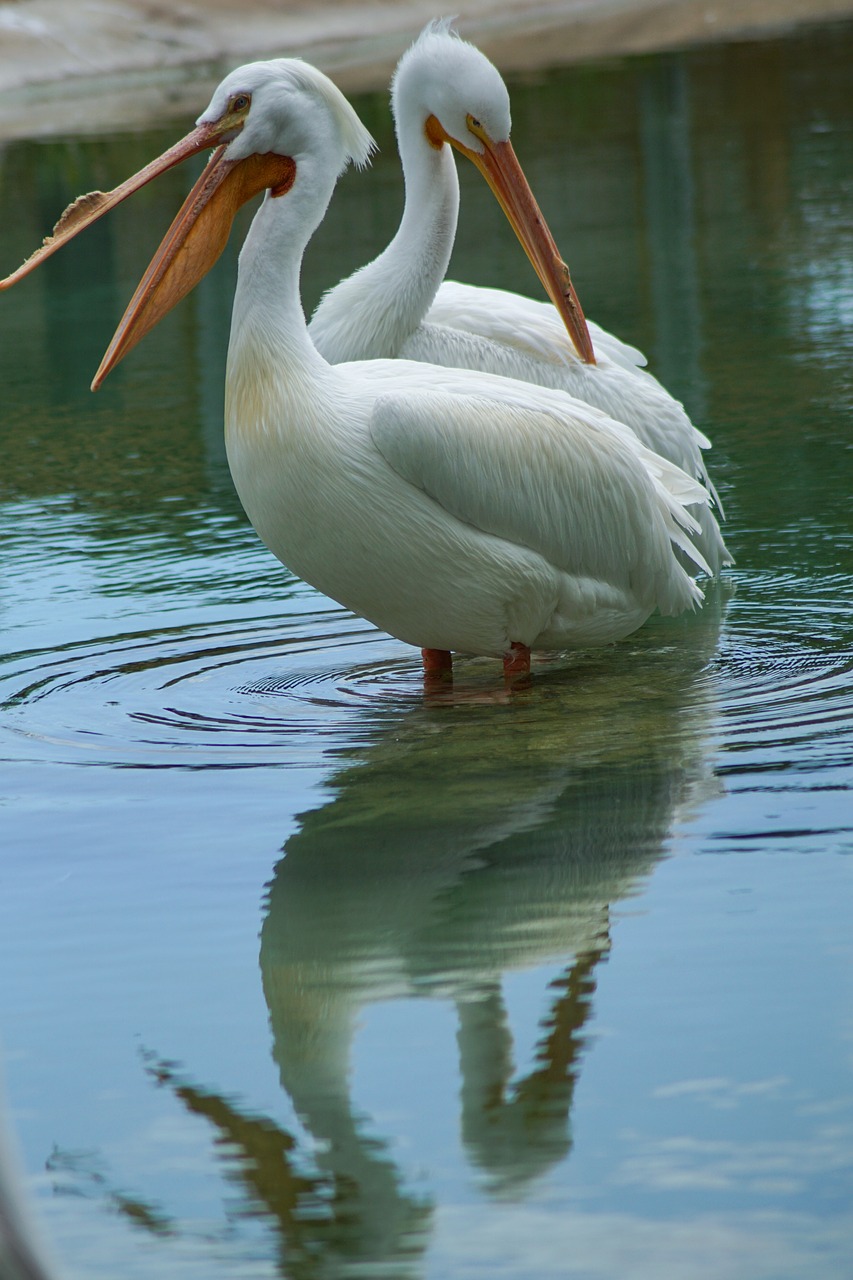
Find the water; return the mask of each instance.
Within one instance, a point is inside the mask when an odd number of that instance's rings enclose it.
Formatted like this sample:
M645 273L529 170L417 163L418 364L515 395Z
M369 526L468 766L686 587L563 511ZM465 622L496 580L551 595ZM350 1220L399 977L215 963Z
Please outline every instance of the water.
M616 649L539 662L533 688L504 699L493 663L462 662L459 701L425 702L415 655L292 579L260 548L232 493L221 441L221 386L236 246L200 290L138 348L95 398L86 389L129 293L192 177L172 172L0 301L3 562L0 756L3 762L0 1026L9 1099L36 1205L68 1277L510 1277L847 1278L853 1249L852 878L853 523L851 519L852 151L849 72L853 31L842 26L781 39L546 73L513 86L515 145L564 250L587 313L639 345L714 441L713 462L737 564L694 618L654 622ZM177 137L180 127L151 134L11 144L0 155L4 269L24 258L77 191L111 186ZM346 177L305 267L306 302L386 241L399 212L400 186L382 94L357 103L384 148L371 174ZM453 273L530 292L536 282L474 171L462 174L464 209Z

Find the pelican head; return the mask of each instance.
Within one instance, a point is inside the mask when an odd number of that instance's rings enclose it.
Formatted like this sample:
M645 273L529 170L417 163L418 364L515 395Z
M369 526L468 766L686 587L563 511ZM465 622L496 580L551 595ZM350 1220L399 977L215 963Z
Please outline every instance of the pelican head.
M449 19L431 22L400 60L392 84L392 107L402 154L409 131L421 130L430 146L439 149L446 143L473 162L484 177L514 229L546 291L563 320L580 358L587 363L596 363L591 337L566 264L561 256L534 197L510 141L511 119L509 95L501 75L483 53L458 35Z
M297 58L249 63L230 73L218 86L206 111L199 117L196 128L221 142L174 220L130 302L91 385L96 391L110 371L206 274L224 250L237 209L263 190L273 200L290 192L299 171L301 189L325 188L325 198L316 204L321 217L338 175L351 161L360 167L367 163L375 143L344 96L325 75Z
M338 174L352 161L359 167L366 165L376 144L344 96L324 74L299 58L251 62L227 74L214 92L207 108L197 119L197 128L214 130L228 145L228 160L235 163L255 155L274 153L291 157L297 165L303 157L315 154L338 158Z
M392 82L392 109L398 129L404 119L416 114L434 143L446 140L466 154L471 151L482 156L489 144L509 143L511 125L509 94L500 73L478 49L460 37L446 18L429 24L400 60Z

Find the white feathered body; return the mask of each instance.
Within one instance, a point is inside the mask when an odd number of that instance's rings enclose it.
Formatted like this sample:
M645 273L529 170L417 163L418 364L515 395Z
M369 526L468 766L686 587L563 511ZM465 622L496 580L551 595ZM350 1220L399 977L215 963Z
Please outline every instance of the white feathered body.
M602 411L633 430L641 442L700 481L720 509L701 453L711 443L693 424L681 405L643 367L644 355L593 323L589 325L598 363L588 366L579 359L553 306L509 292L444 281L455 237L459 203L458 179L450 147L432 148L424 135L424 120L441 98L453 112L453 92L469 95L478 116L495 115L495 129L508 128L509 112L506 89L493 66L475 48L458 39L445 23L430 26L402 59L395 76L392 98L406 186L404 214L397 234L381 255L324 295L310 322L310 334L316 347L330 363L388 358L411 359L449 368L464 368L499 374L563 392ZM706 500L692 507L700 528L695 541L712 573L731 561L717 522Z
M514 642L536 649L605 644L636 630L655 609L673 615L701 600L701 592L673 554L676 546L701 565L685 531L694 526L683 504L703 501L705 491L682 471L646 450L628 428L553 391L474 371L441 369L397 359L329 366L309 340L296 293L298 264L289 266L290 282L266 270L267 259L283 263L290 196L279 202L268 198L256 217L241 258L229 354L226 406L226 440L232 475L246 511L264 542L294 573L387 632L420 647L502 656Z

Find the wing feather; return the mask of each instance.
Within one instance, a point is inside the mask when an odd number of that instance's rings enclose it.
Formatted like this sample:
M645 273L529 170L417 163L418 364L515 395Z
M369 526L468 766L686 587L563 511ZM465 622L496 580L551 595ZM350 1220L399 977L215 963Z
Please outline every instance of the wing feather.
M465 330L540 359L559 364L577 361L564 325L551 304L508 291L444 280L425 319L427 323L445 325ZM646 357L637 349L622 341L593 322L588 321L596 356L604 355L620 366L636 374L646 365Z
M545 403L537 407L532 387L522 386L520 395L491 395L484 391L459 397L446 390L417 390L380 395L375 402L369 428L375 446L393 469L459 519L483 531L537 552L558 570L658 596L663 610L671 593L700 592L673 559L672 545L680 546L700 568L707 569L688 537L698 526L682 505L706 500L703 488L679 469L645 449L627 428L578 403L571 414L548 402L548 392L538 392Z

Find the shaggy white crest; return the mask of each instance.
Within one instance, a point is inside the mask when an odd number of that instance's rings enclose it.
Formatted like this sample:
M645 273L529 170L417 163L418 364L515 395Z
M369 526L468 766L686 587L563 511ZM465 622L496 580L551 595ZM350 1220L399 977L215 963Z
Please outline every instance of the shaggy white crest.
M333 145L340 154L340 172L351 161L360 169L367 165L377 145L345 97L327 76L301 59L275 59L249 63L235 69L218 86L207 109L198 119L198 124L216 120L222 115L235 95L244 94L251 98L251 105L244 127L229 144L229 156L235 159L271 151L296 158L317 145L318 113L300 110L300 98L323 104L330 129L327 149Z
M511 123L509 94L499 72L477 48L461 38L452 27L450 18L430 22L400 61L392 81L392 109L399 129L403 118L419 115L422 123L429 115L435 115L447 133L475 151L483 151L483 143L468 129L467 116L474 116L494 142L506 141L510 137Z

